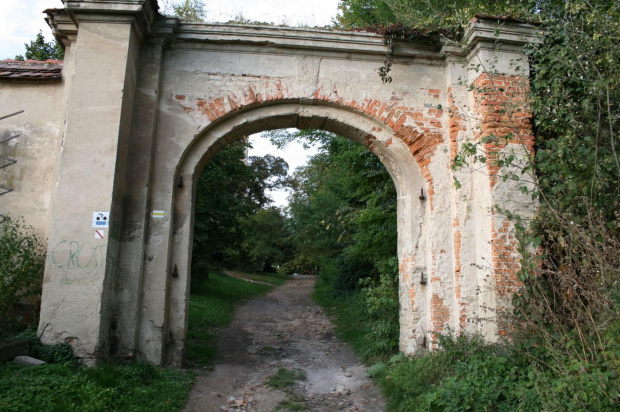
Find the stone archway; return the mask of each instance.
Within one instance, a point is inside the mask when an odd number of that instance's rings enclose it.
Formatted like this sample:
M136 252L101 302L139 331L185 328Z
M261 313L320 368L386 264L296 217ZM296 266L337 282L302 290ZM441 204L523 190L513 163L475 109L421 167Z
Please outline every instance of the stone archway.
M482 173L452 170L449 163L462 145L502 129L502 102L523 104L524 74L514 70L510 61L520 57L523 43L534 36L535 28L526 24L503 22L500 35L496 36L497 21L477 19L467 31L468 49L410 44L397 47L393 67L394 83L382 84L376 72L386 55L382 37L371 34L310 29L182 23L158 14L156 0L91 2L76 0L48 13L48 21L67 49L62 76L66 117L59 139L57 184L49 194L49 241L39 334L45 343L68 342L86 363L112 356L141 358L157 364L178 365L182 362L186 325L194 182L205 164L221 147L246 134L281 127L315 128L332 131L365 145L385 163L398 190L398 249L400 268L401 350L409 355L432 345L434 333L448 330L480 332L491 341L502 332L490 308L507 307L506 293L519 265L511 223L494 212L495 204L531 213L532 201L520 195L515 182L500 180L492 167ZM527 107L516 118L519 138L500 148L485 146L486 152L529 149L532 141ZM109 211L110 222L103 238L93 239L92 216L94 211ZM467 70L471 62L493 62L492 71ZM459 191L453 185L455 176L463 184Z
M265 107L258 107L241 112L205 131L184 154L177 169L175 180L183 179L183 188L178 188L174 201L174 225L171 249L171 264L176 265L180 278L171 283L166 307L168 324L173 338L165 351L168 364L180 364L184 350L189 298L189 270L191 263L192 226L194 187L205 163L221 148L221 144L229 143L246 135L270 129L294 127L315 128L333 132L364 145L379 157L394 180L398 195L398 211L399 233L398 249L401 261L407 261L421 247L415 247L414 240L419 238L424 225L422 221L415 227L407 216L424 216L425 203L418 198L421 189L427 192L426 185L417 165L410 161L411 155L409 148L397 138L392 130L384 127L375 120L338 106L318 104L305 104L288 101ZM416 330L422 316L420 309L426 305L410 303L402 309L402 323L410 325ZM402 293L408 296L408 289L416 287L407 281L401 281ZM239 125L238 116L244 117L244 122Z

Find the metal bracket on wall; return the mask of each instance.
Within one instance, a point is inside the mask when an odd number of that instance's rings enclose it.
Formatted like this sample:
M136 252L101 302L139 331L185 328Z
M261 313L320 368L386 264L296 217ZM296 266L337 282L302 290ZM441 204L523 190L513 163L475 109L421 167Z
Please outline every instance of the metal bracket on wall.
M0 169L3 169L16 163L17 163L17 159L7 158L9 157L0 156ZM13 191L13 189L2 186L0 186L0 196L7 194ZM1 120L20 114L24 112L24 110L20 110L11 114L0 117L0 121ZM0 144L7 142L18 137L19 133L0 140ZM7 219L4 215L0 214L0 223Z
M0 165L0 169L2 169L17 163L17 160L1 156L0 155L0 159L6 162L7 163L1 164Z
M19 134L15 134L17 135L14 135L4 139L5 140L0 140L0 143L3 143L8 142L8 141L16 138L19 137Z
M7 115L3 116L0 117L0 121L1 120L20 114L24 112L24 110L20 110L20 111Z

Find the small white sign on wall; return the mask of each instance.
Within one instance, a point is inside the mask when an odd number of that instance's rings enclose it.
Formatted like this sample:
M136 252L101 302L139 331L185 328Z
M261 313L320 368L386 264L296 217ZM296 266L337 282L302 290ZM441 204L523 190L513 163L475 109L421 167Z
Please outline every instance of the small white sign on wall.
M153 210L152 213L152 217L155 218L164 218L165 215L164 210Z
M94 213L93 211L93 216L92 227L95 228L109 228L109 212L101 211L95 211Z

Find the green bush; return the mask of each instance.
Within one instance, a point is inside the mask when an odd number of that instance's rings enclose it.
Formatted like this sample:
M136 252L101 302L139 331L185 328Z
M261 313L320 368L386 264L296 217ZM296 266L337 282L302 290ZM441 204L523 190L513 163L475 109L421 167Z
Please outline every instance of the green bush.
M328 309L329 313L338 314L333 321L336 325L336 331L340 338L351 345L356 354L366 362L374 362L388 358L398 352L399 333L400 329L399 324L398 275L394 273L386 273L381 275L379 280L375 282L368 280L361 283L362 289L355 292L343 295L333 287L333 279L329 275L339 276L324 269L329 268L337 272L337 264L332 266L326 265L322 266L322 272L316 284L313 299L320 305Z
M368 344L364 356L369 359L390 356L398 351L400 329L399 318L398 271L398 261L395 256L377 264L381 273L378 281L372 281L368 279L363 279L359 282L363 287L361 297L365 303L363 318L370 330L370 334L366 337Z
M440 350L421 357L412 358L396 357L376 373L382 387L388 398L389 410L413 412L418 411L510 411L520 410L539 411L541 407L532 379L532 365L528 358L511 346L502 344L485 344L483 338L477 335L453 337L447 335L439 337Z
M14 339L29 339L28 352L29 356L42 360L48 363L70 363L74 365L79 365L79 359L75 358L71 347L69 344L64 343L53 345L45 345L41 343L34 329L31 327L15 336Z
M22 219L8 217L0 222L0 314L5 314L11 306L20 303L39 304L45 260L45 249L41 238L35 234L33 228L29 226L25 226Z

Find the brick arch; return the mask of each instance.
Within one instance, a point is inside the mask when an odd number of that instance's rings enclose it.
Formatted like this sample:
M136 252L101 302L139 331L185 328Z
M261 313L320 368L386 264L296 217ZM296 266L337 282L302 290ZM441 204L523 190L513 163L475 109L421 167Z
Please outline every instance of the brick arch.
M403 105L402 97L393 92L390 99L385 101L373 98L347 99L342 97L336 87L329 90L317 88L310 99L297 96L280 80L263 80L259 87L252 85L238 91L214 98L204 98L181 95L173 95L172 100L178 103L187 114L206 129L213 125L234 115L261 105L270 105L300 102L306 104L317 104L338 107L375 120L377 125L370 130L365 145L372 150L373 132L380 131L384 128L391 130L394 134L394 138L403 142L416 160L428 185L428 195L432 209L434 190L433 180L429 167L434 152L439 144L443 143L445 134L441 122L445 112L441 105L427 105L421 108ZM428 88L427 93L435 99L439 99L442 91ZM388 141L384 144L389 145L393 141Z

